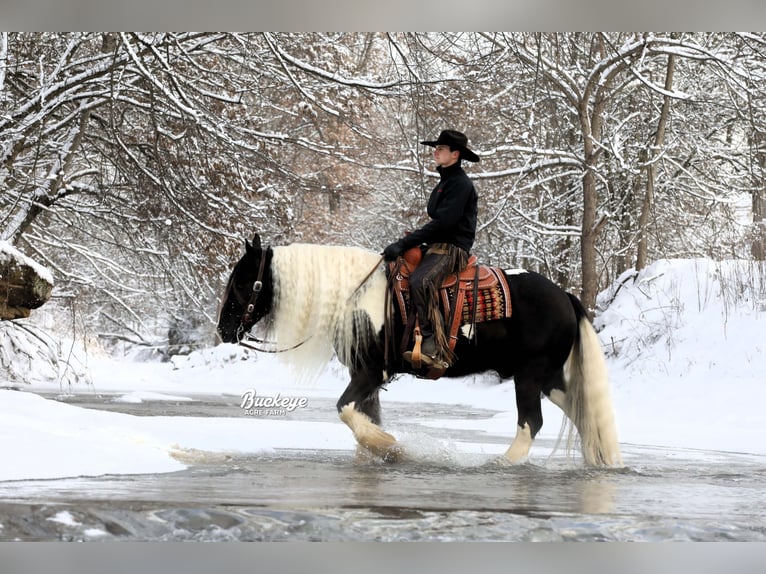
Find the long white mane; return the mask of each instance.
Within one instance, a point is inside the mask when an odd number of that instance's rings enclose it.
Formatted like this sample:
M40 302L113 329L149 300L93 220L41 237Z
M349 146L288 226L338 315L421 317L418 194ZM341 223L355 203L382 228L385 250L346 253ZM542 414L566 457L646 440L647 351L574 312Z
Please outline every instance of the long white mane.
M386 281L379 254L356 247L303 244L273 247L272 271L274 284L274 297L270 337L275 340L278 348L284 349L300 344L297 348L282 355L293 366L297 367L300 378L313 379L317 377L336 353L341 363L348 364L354 336L369 336L372 328L376 334L383 325ZM375 268L373 275L360 287L365 278ZM365 313L369 321L364 320Z

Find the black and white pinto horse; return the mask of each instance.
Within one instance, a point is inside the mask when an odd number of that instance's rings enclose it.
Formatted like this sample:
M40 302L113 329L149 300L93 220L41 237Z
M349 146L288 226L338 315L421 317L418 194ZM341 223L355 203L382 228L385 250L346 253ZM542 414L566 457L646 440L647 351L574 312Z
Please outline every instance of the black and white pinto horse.
M355 247L296 244L263 248L257 234L231 272L221 304L217 329L223 342L239 342L255 323L266 317L270 341L280 350L289 350L289 362L310 376L318 374L335 355L349 370L351 380L336 405L342 421L350 427L358 444L374 455L389 461L400 460L405 454L399 442L381 427L379 392L395 373L407 372L409 366L397 356L392 360L385 351L386 275L379 254ZM512 317L485 322L461 331L455 348L456 360L444 376L459 376L493 370L503 379L514 378L518 418L515 438L501 460L513 463L525 460L543 421L541 405L542 394L560 407L578 432L584 463L590 466L617 466L621 460L605 363L599 339L579 300L536 272L505 272L512 297Z

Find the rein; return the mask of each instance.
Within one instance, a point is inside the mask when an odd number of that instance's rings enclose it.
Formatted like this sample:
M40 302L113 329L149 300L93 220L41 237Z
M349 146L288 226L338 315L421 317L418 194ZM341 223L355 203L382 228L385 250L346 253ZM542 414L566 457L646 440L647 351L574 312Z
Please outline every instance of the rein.
M270 344L270 342L258 338L251 335L246 334L244 338L238 340L238 345L250 350L265 353L269 353L274 354L287 352L295 349L301 346L310 340L313 337L309 337L298 343L290 347L282 349L268 349L256 346L253 342L260 344Z
M384 256L381 256L378 260L359 284L349 296L347 301L350 301L358 292L364 285L372 276L377 269L380 264L384 261Z

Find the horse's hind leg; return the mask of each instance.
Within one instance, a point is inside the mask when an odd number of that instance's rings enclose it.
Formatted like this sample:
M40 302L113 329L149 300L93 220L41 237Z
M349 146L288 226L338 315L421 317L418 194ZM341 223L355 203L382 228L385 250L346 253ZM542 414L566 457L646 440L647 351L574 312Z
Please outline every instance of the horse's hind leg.
M512 463L517 463L526 458L531 448L534 438L542 426L543 422L541 402L541 386L536 382L538 378L522 375L514 376L517 409L518 415L516 436L503 457Z
M337 407L341 420L351 429L358 444L372 454L379 457L388 462L395 462L401 459L402 451L395 438L380 427L381 420L380 413L379 392L382 381L382 371L380 376L376 377L367 369L361 369L352 372L351 381L338 402Z

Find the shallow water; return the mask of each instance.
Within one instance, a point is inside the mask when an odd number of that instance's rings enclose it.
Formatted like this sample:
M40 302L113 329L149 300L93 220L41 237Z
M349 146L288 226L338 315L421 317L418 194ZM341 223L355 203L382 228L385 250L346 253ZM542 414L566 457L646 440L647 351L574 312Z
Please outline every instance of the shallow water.
M422 447L422 457L394 465L357 457L354 452L285 450L258 456L213 455L193 457L193 466L177 473L0 482L0 540L121 540L408 541L434 540L531 541L766 541L766 456L670 449L622 444L626 468L606 470L586 469L562 455L515 466L498 465L491 455L459 454ZM155 403L119 404L93 396L71 400L88 407L113 409L149 416L160 409ZM212 396L209 400L177 407L181 415L230 416L232 405ZM444 439L508 443L508 439L470 431L420 427L422 431ZM388 421L412 420L412 405L398 404L385 407ZM334 416L334 407L329 400L316 411L303 411L301 419ZM433 405L418 415L433 419L451 416L445 406ZM487 412L477 411L468 416L487 417ZM169 406L163 403L160 413L167 416Z

